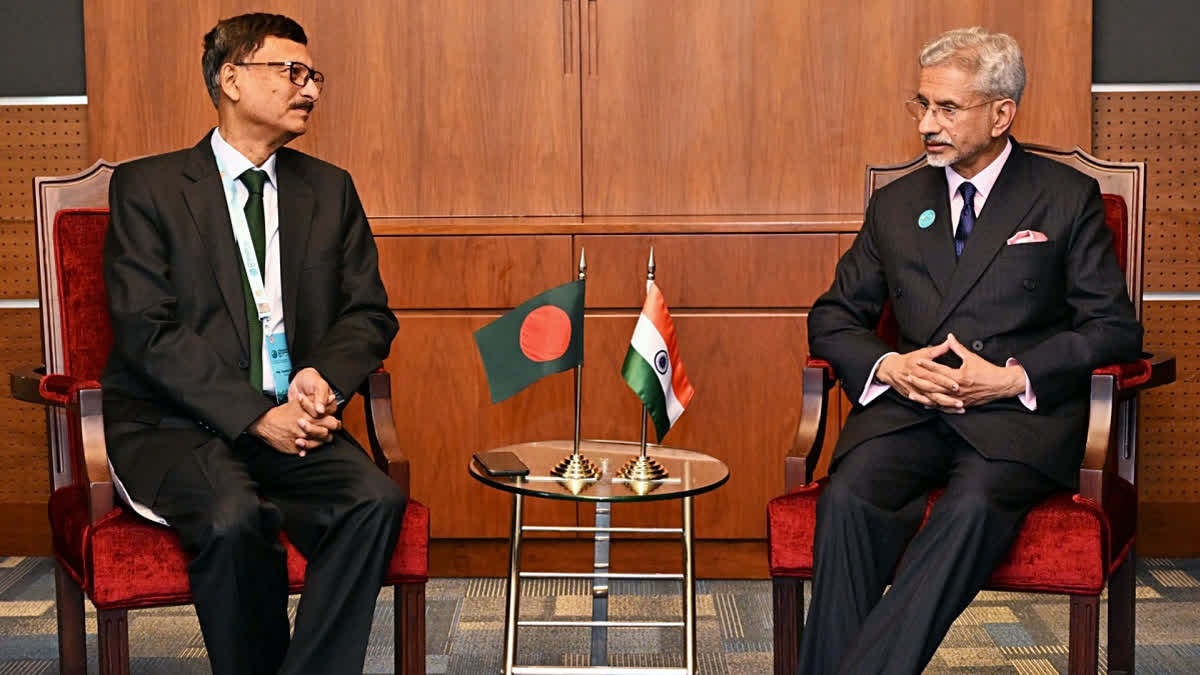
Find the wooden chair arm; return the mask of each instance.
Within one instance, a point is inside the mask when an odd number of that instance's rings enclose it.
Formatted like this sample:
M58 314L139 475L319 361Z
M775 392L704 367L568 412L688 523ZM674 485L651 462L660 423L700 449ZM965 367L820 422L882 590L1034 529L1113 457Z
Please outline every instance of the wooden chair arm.
M10 386L12 398L26 402L47 405L55 405L55 401L50 401L42 396L39 389L40 383L45 374L45 365L37 366L23 366L10 371Z
M10 372L10 384L13 398L28 402L65 409L69 422L67 426L69 433L78 434L75 442L83 452L83 464L72 466L75 484L86 485L90 521L95 522L114 509L115 496L108 462L102 408L102 392L99 388L83 386L75 390L67 401L49 398L42 395L40 386L46 375L44 366L27 366L18 368ZM59 375L64 381L85 384L80 380L73 380ZM82 471L85 475L78 475Z
M79 422L77 426L71 425L79 430L81 445L83 449L90 520L95 522L113 510L115 502L114 491L107 454L102 408L102 391L98 388L79 389L77 400L69 405L70 415L78 414Z
M399 437L394 425L390 389L390 374L381 370L369 375L360 392L364 398L364 409L371 453L375 462L405 493L409 495L410 481L409 461L400 448Z
M811 482L823 446L827 419L829 390L832 385L829 377L830 371L824 367L811 365L804 369L802 379L802 393L800 417L793 445L785 458L785 489L789 491L797 487Z

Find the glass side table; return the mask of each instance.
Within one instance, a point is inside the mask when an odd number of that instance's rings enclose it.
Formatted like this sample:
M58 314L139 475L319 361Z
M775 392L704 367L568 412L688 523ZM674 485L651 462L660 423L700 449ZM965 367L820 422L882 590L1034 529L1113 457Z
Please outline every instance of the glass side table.
M667 470L668 478L652 481L629 481L616 476L622 466L640 453L639 443L612 441L581 441L580 450L600 471L598 479L574 480L551 476L551 469L572 452L572 440L522 443L493 449L515 453L530 469L528 476L490 476L472 459L468 473L486 485L512 493L509 575L506 592L504 675L528 675L554 673L602 673L613 675L648 673L694 675L696 666L695 639L696 614L693 525L693 497L721 486L729 479L729 469L722 461L699 452L651 445L647 454ZM676 580L682 582L683 620L678 622L621 622L608 620L609 579ZM592 621L519 621L520 581L535 578L584 578L592 580ZM607 665L607 628L681 628L684 632L684 668L652 668L612 667ZM572 667L515 665L518 626L591 627L591 666ZM592 534L594 541L594 565L591 573L520 571L521 541L525 532L574 532ZM608 570L611 533L646 533L681 537L683 549L683 570L681 574L615 573ZM595 503L595 527L526 525L523 520L523 500L525 496ZM611 502L646 502L651 500L681 499L682 528L640 528L611 526Z

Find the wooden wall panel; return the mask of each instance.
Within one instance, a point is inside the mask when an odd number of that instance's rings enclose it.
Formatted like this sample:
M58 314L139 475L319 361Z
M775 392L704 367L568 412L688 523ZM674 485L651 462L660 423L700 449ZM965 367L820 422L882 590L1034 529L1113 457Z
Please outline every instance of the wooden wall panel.
M292 16L306 28L316 67L327 74L327 86L314 114L309 134L294 145L350 170L370 216L580 214L579 87L574 46L578 0L441 0L362 0L351 4L282 0L269 9ZM90 108L91 157L118 160L193 146L217 119L201 78L201 38L219 18L262 9L261 4L239 0L213 0L197 3L148 3L143 0L84 0L85 39Z
M1183 292L1200 290L1200 231L1196 227L1200 214L1200 92L1122 92L1095 94L1093 98L1093 152L1102 158L1126 161L1145 161L1147 168L1146 228L1144 258L1144 292Z
M799 413L801 372L807 355L806 315L802 313L698 313L673 311L681 356L696 393L691 404L664 441L669 446L698 450L722 459L730 467L731 477L727 485L696 499L696 536L700 538L757 539L766 537L766 502L784 491L783 460L792 442ZM584 437L638 441L640 437L640 402L620 377L620 369L636 320L636 313L606 313L587 317L582 430ZM613 506L614 525L679 526L679 503L673 502ZM589 524L593 514L584 509L580 517ZM652 442L655 436L652 424L647 435Z
M38 297L32 180L37 176L72 174L86 167L86 107L75 105L0 105L0 300L34 300ZM7 372L17 367L42 363L39 315L37 308L0 308L0 375L5 380L0 387L0 426L5 432L0 442L0 532L0 555L48 555L51 547L46 509L49 487L45 412L41 407L12 400L9 395Z
M571 265L571 241L569 236L450 236L376 237L380 258L380 269L392 308L404 309L447 308L512 308L544 290L577 278L577 265Z
M723 235L669 235L665 236L613 235L580 236L575 238L575 259L586 248L589 268L588 308L638 308L644 302L646 270L650 248L654 247L658 283L670 308L806 308L831 285L837 255L837 234L727 234Z
M0 374L4 375L0 390L0 427L5 431L0 437L0 518L5 524L0 530L0 555L47 555L50 551L49 523L46 508L49 492L49 475L45 412L43 407L13 400L10 395L7 373L14 368L40 363L42 359L40 339L40 321L37 309L1 309L0 314Z
M1088 100L1091 60L1091 4L1088 0L992 2L981 0L939 0L935 2L868 0L834 3L818 0L696 0L683 12L675 3L632 0L588 2L584 23L583 140L584 213L600 214L861 213L863 167L870 162L908 159L921 151L915 125L901 107L916 87L918 51L924 42L948 28L981 24L1015 35L1024 51L1030 82L1015 129L1022 141L1085 146L1090 138Z
M433 538L508 537L511 504L508 495L469 478L466 472L473 453L518 442L573 437L573 379L570 373L551 376L498 405L491 405L485 375L471 333L495 318L496 314L425 313L399 312L400 330L384 366L391 372L394 414L399 436L411 461L412 497L431 507ZM574 502L530 499L527 514L531 522L573 523L576 519Z
M71 105L59 106L22 105L18 106L0 106L0 298L13 299L35 298L38 294L33 225L34 210L32 185L34 177L71 174L86 168L86 106Z
M1144 257L1144 293L1200 293L1200 173L1200 94L1193 92L1135 92L1094 93L1093 98L1093 153L1105 159L1146 162L1147 180ZM1200 363L1200 303L1193 301L1150 300L1143 303L1146 348L1176 354L1178 382L1143 396L1139 413L1139 552L1146 555L1177 556L1200 556L1200 542L1192 534L1200 524L1200 383L1197 374Z

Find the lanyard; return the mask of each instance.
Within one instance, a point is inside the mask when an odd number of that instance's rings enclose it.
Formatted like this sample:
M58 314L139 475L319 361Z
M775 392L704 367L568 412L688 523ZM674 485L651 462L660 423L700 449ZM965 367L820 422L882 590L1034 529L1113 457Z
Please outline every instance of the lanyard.
M282 330L274 336L270 334L271 305L265 290L262 272L259 265L244 210L237 205L238 178L227 170L218 154L214 152L227 200L227 206L231 219L233 231L255 304L258 318L262 324L263 345L259 345L261 350L265 346L271 356L270 360L277 400L286 395L291 366L286 347L286 338ZM281 352L277 358L276 352Z

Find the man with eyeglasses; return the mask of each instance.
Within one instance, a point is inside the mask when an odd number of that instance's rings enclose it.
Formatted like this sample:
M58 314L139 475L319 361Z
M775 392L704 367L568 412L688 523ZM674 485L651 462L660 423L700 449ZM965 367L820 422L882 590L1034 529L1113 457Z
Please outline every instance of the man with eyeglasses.
M922 48L919 92L905 104L923 138L929 165L874 192L856 242L838 264L832 287L813 304L808 323L811 354L832 362L854 406L839 437L817 510L812 601L802 639L800 674L920 673L953 623L1003 559L1029 509L1052 492L1077 485L1087 419L1089 374L1101 364L1133 360L1140 353L1142 333L1115 258L1097 182L1062 164L1027 153L1009 134L1026 81L1021 50L1010 36L973 28L948 31ZM873 332L889 300L898 326L898 347L889 347ZM945 487L921 530L928 492Z
M285 16L249 13L221 21L204 37L203 70L207 90L218 113L218 126L193 148L121 164L110 185L111 220L103 262L115 342L102 379L108 449L119 494L136 512L174 528L191 559L188 568L192 594L214 674L341 673L362 671L379 586L401 526L407 498L341 427L339 408L386 356L397 329L378 270L376 248L352 180L345 171L284 146L305 132L326 78L314 68L303 28ZM308 560L306 582L289 639L287 575L281 529Z

